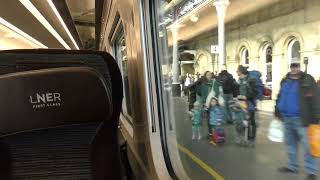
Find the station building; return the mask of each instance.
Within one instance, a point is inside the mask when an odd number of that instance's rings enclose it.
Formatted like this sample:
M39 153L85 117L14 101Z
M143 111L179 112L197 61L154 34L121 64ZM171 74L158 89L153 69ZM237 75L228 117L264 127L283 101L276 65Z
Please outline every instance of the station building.
M258 0L254 1L248 0L231 0L225 17L226 23L225 37L226 39L226 62L227 70L237 78L236 71L238 65L243 65L247 66L252 70L259 70L263 74L262 78L265 83L272 87L274 99L278 93L280 81L289 70L289 64L293 61L300 61L302 69L313 75L317 81L320 77L320 18L319 14L320 10L320 0ZM178 31L177 36L179 47L181 74L192 73L203 73L208 70L214 72L219 70L218 55L211 52L211 46L218 44L217 16L214 4L210 1L203 1L198 5L187 13L175 20L178 25L176 29ZM168 44L172 47L172 29L167 31L168 37ZM194 56L187 56L184 54L191 54Z

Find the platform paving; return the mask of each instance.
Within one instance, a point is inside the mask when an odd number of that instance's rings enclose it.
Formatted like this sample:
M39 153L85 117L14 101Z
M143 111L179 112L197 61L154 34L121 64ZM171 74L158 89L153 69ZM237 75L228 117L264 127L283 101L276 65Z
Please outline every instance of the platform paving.
M224 125L226 133L227 141L224 145L214 145L210 143L211 139L207 138L208 130L206 122L202 123L202 140L191 140L191 119L185 114L187 110L186 100L182 99L174 99L175 112L174 115L176 117L174 121L176 130L178 144L186 148L191 152L220 175L226 180L301 180L305 179L305 174L303 166L303 151L300 147L299 160L301 165L299 175L280 174L276 169L287 164L287 158L283 142L279 143L271 142L267 137L268 131L268 127L272 119L274 119L272 113L261 111L257 113L257 119L259 126L257 133L257 139L255 148L241 147L237 146L234 142L235 138L235 130L233 125ZM202 167L185 153L180 150L180 157L185 170L191 179L198 180L215 179Z

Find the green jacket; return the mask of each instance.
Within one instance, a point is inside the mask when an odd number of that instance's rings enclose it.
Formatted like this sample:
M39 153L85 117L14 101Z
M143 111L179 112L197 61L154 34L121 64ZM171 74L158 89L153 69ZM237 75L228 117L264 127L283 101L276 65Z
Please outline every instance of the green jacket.
M206 103L206 100L212 88L212 86L213 86L215 93L215 97L219 98L218 97L220 92L219 90L220 84L216 81L213 78L213 80L202 82L201 84L197 89L197 93L200 97L199 102L204 103L202 104Z
M247 100L252 101L250 102L254 102L254 100L256 92L255 93L256 89L256 82L254 78L250 78L249 75L243 79L239 79L239 89L240 95L245 96L246 96Z
M193 109L192 112L193 110L192 125L200 125L202 121L202 115L203 117L204 110L202 109L197 110Z
M318 124L320 119L320 93L319 88L316 83L314 79L311 75L302 72L301 76L299 80L299 89L300 99L301 117L304 126L307 126L311 124ZM281 119L281 114L277 108L278 101L280 98L280 94L279 92L278 97L276 102L275 111L275 115ZM282 89L282 84L285 80L289 78L289 73L281 82L281 87ZM280 91L281 93L281 88Z

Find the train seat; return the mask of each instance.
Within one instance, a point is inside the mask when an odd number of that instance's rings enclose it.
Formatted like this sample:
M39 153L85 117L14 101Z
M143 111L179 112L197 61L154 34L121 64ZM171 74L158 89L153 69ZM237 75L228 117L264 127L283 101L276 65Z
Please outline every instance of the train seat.
M48 180L53 179L57 180L74 179L91 179L95 180L106 179L121 179L121 172L117 134L117 130L122 98L122 88L120 72L113 58L107 53L83 51L45 50L0 51L0 58L4 60L0 64L0 99L0 131L1 135L0 148L0 179L19 179ZM46 57L47 61L42 62L32 61L38 57Z

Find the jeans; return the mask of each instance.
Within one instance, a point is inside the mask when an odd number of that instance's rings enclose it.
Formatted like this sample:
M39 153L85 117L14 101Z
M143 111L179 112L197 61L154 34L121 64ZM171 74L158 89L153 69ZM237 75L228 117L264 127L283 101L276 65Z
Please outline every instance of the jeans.
M256 133L257 129L255 116L255 112L249 112L248 128L248 140L252 142L255 142L256 138Z
M229 105L229 101L233 99L233 95L231 94L225 94L223 95L224 101L224 108L225 120L229 122L233 122L233 119L232 112Z
M299 167L297 159L298 148L298 144L299 140L303 145L304 151L304 163L306 171L309 174L316 174L317 172L317 163L315 159L310 153L310 146L308 140L307 131L307 127L302 126L302 122L301 118L297 117L286 117L284 118L285 136L285 142L289 161L288 162L288 168L292 170L298 170Z

